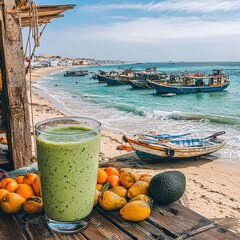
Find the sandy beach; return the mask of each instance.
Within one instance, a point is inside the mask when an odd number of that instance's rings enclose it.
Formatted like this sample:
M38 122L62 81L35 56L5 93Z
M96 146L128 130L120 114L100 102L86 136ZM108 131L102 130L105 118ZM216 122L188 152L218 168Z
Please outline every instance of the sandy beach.
M120 167L126 167L130 165L133 168L138 172L145 172L153 174L164 171L173 170L178 170L184 173L187 179L187 188L182 202L191 209L210 219L214 219L219 222L224 224L240 234L240 205L239 201L240 197L240 173L239 166L228 165L213 159L203 158L197 161L187 161L169 162L154 164L147 164L140 161L133 152L121 151L116 149L119 145L123 144L122 135L118 133L112 132L105 130L103 125L103 128L101 138L101 144L100 163L106 165ZM53 117L64 116L67 114L56 108L49 98L38 93L33 88L33 91L30 100L30 111L33 115L33 121L32 126L39 121ZM56 68L44 68L32 70L31 81L36 81L49 74L59 71L63 71L66 67L58 67ZM29 74L28 75L28 89L30 89Z

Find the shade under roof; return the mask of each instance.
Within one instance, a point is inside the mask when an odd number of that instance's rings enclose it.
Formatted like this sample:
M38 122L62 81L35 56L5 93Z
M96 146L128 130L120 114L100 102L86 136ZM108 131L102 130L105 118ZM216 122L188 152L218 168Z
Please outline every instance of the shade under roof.
M64 16L65 15L61 14L67 10L73 9L76 6L73 4L68 4L66 5L37 5L38 24L41 25L49 22L53 19L55 18L59 18ZM31 25L31 20L29 14L29 8L27 8L23 10L22 9L20 14L21 18L22 25L23 27L27 27Z

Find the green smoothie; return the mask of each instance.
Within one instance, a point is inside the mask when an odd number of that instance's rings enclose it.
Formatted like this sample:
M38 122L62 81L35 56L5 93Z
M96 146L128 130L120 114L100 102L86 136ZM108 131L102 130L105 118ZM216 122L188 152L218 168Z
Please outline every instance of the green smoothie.
M92 129L85 128L80 126L71 126L57 127L48 130L51 134L45 133L41 133L37 137L37 152L38 164L41 182L45 214L51 219L64 222L81 220L90 214L93 207L97 178L99 151L99 133L91 131Z

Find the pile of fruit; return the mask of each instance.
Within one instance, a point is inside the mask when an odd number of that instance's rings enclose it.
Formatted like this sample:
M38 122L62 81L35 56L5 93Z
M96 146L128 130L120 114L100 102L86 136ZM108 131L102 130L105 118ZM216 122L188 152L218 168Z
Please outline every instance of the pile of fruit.
M94 202L94 206L98 205L103 209L107 211L120 210L120 214L122 218L128 221L141 221L147 218L151 213L151 205L153 201L160 204L169 204L179 199L184 193L186 185L186 180L184 175L178 171L170 171L157 174L153 176L146 174L139 175L132 170L117 169L113 167L108 167L104 168L99 168ZM19 176L15 178L5 177L0 183L0 209L6 213L15 213L23 209L28 214L43 212L43 202L41 196L41 188L39 176L34 173L28 173L23 176Z
M98 171L97 187L95 199L95 205L99 204L101 208L107 211L117 210L120 209L120 214L123 219L130 221L141 221L145 219L150 215L151 211L151 200L148 196L148 191L149 183L152 177L150 174L145 174L139 175L133 171L118 170L112 167L108 167L106 168L99 168Z
M157 174L153 176L146 174L139 175L131 170L126 170L122 169L118 170L112 167L98 169L98 173L97 188L95 198L95 205L99 204L104 210L108 211L120 209L120 214L123 219L130 221L141 221L147 218L151 213L151 203L154 202L161 204L169 204L178 200L184 193L186 186L186 179L183 173L176 171L169 171Z
M0 206L2 211L6 213L15 213L23 209L27 213L31 214L34 213L38 213L43 211L43 204L41 196L41 191L40 180L38 175L34 173L28 173L23 176L19 176L15 178L5 177L0 183Z

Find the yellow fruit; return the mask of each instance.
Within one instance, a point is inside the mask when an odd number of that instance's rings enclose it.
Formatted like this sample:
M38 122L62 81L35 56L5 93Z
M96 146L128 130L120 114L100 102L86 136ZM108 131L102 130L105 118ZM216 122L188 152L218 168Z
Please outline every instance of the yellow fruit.
M127 189L122 186L116 186L114 187L109 189L109 191L113 192L119 196L125 198L127 197Z
M41 196L41 185L39 176L37 176L34 180L31 185L34 191L37 196Z
M41 197L37 196L34 196L27 198L25 202L23 204L23 208L25 212L29 214L40 213L43 211L43 202Z
M0 202L2 198L9 193L9 191L5 189L0 189Z
M122 168L118 170L119 174L120 175L125 172L129 170L126 168Z
M141 200L149 204L150 205L151 204L151 200L147 195L143 194L140 194L132 198L129 202L136 201L137 200Z
M25 201L25 199L21 196L16 193L8 193L2 198L1 203L1 208L3 212L8 213L15 213L21 210L22 208L22 206Z
M142 178L139 180L147 182L149 184L152 178L152 176L146 176Z
M148 188L149 184L143 181L138 181L134 183L128 190L127 196L131 199L132 198L140 194L143 194L148 195Z
M96 206L97 205L99 201L99 197L101 194L101 192L96 189L95 193L94 202L94 206Z
M141 174L139 178L139 180L142 180L142 178L146 177L150 177L148 176L152 177L152 175L150 174L143 173L145 174Z
M105 191L99 199L100 206L105 210L109 211L119 209L123 207L126 203L127 202L125 198L120 197L116 194L115 193L108 190L106 191Z
M129 171L125 171L127 172L123 172L120 176L120 179L121 185L128 189L129 188L137 181L138 181L139 177L138 176L135 172Z
M149 216L151 213L150 205L145 202L140 200L135 200L137 201L128 202L125 206L120 209L120 214L122 218L128 221L132 221L136 222L138 221L142 221L149 217Z

